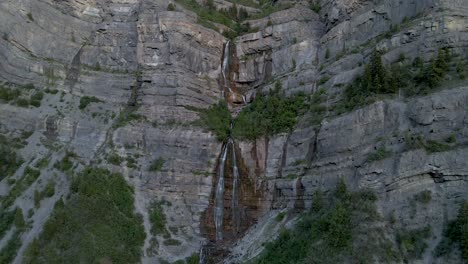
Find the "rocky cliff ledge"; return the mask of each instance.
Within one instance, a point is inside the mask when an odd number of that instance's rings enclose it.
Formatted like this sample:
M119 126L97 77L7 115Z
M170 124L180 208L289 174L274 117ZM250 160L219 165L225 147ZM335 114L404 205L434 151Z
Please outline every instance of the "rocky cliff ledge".
M28 227L20 232L12 263L22 263L25 252L40 235L56 204L70 196L70 183L84 167L97 166L121 174L133 189L134 207L146 233L141 256L142 263L168 263L199 255L200 249L221 263L243 263L259 255L267 242L272 241L283 228L292 228L299 213L310 208L316 190L330 193L341 178L351 190L370 189L378 195L377 210L382 217L395 219L398 228L415 229L430 224L431 232L425 251L410 263L461 263L460 251L452 256L436 257L432 253L442 238L446 224L456 218L461 202L468 198L468 84L463 77L468 57L468 2L464 0L412 0L370 1L364 0L276 1L283 7L263 16L258 5L244 6L250 29L228 39L226 26L218 23L208 23L180 1L152 0L5 0L0 3L0 89L0 141L6 150L18 156L18 164L8 163L0 176L1 214L5 217L18 207L23 211ZM302 92L310 98L317 94L323 98L320 115L311 110L297 117L297 124L288 132L258 137L253 140L236 139L233 150L237 155L240 177L241 228L234 233L231 214L224 214L229 239L219 242L214 238L213 203L223 143L216 134L198 124L204 110L226 99L233 117L263 94L274 89L278 82L287 96ZM438 87L424 94L384 96L352 109L339 110L347 86L364 72L374 50L379 50L384 65L412 63L416 58L428 66L440 49L449 51L455 72L446 76ZM12 225L0 229L0 250L5 250L19 228ZM225 211L230 211L233 174L226 174ZM431 194L428 203L415 204L414 197L422 192ZM231 1L214 1L213 6L232 7ZM153 227L156 217L165 226L157 233ZM51 181L56 191L49 196L43 194ZM229 71L224 75L223 61L229 56ZM34 174L34 179L24 186L24 179ZM288 215L279 222L277 215ZM233 165L228 157L227 166Z

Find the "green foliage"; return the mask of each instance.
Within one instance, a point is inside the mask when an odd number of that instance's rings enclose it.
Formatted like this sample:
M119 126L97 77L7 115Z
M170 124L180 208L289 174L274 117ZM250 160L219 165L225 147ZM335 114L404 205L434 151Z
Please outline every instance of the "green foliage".
M199 264L199 255L197 253L193 253L191 256L186 258L186 264Z
M444 142L450 141L450 142L454 139L450 137L443 142L441 142L433 140L425 140L423 136L420 134L415 134L417 135L407 133L405 136L405 140L408 150L424 148L427 152L432 153L439 152L443 152L451 150L454 146L450 145L456 142L453 142L449 144Z
M230 131L231 117L227 104L223 101L218 102L220 103L211 106L207 109L200 110L200 119L195 123L207 128L211 131L216 134L217 139L220 141L225 141L229 135Z
M260 95L256 97L254 101L242 110L234 121L234 127L232 132L234 137L243 139L252 140L264 135L273 135L278 133L290 131L296 124L298 116L302 115L307 109L306 97L304 93L298 93L289 97L284 96L286 95L281 90L281 83L277 82L275 86L275 90L270 91L269 95Z
M181 245L181 242L179 240L171 238L164 240L163 244L167 246L177 246Z
M0 208L0 239L2 239L5 234L11 227L14 221L16 210L10 211L8 211L2 208Z
M160 158L153 160L148 169L148 171L155 172L161 171L165 162L165 160L163 158L159 157Z
M35 208L39 208L40 206L41 198L42 200L41 194L38 189L35 189L34 192L34 197L33 195L34 203Z
M330 77L328 76L324 76L320 78L318 82L318 85L322 85L325 84L329 79L330 81Z
M0 87L0 99L1 99L7 102L10 102L15 100L21 96L21 90L16 88L9 88L1 86Z
M57 89L53 89L47 88L43 91L46 93L50 94L54 94L54 95L58 93L58 90Z
M24 263L136 263L140 261L142 247L144 242L145 236L141 217L134 213L133 189L128 185L121 174L112 173L103 169L87 167L77 177L72 178L70 196L65 204L61 199L56 203L53 213L44 226L43 230L38 239L33 241L27 249L24 256Z
M27 99L23 98L20 98L16 100L16 104L17 106L27 108L29 105L29 101Z
M175 11L176 9L174 4L173 3L169 3L167 7L167 11Z
M331 53L329 48L326 49L325 58L328 59L330 58L330 53Z
M115 152L111 152L107 155L106 159L108 162L114 165L115 165L119 166L122 162L122 158L116 153Z
M428 140L425 145L425 149L430 153L441 152L449 151L452 147L451 146L444 143L432 140Z
M405 143L408 150L411 150L423 148L425 147L425 141L422 135L421 134L413 135L415 134L406 133L405 136Z
M162 204L157 202L153 202L150 206L149 211L149 219L151 223L151 234L155 236L158 235L167 235L169 234L166 228L166 217L163 211Z
M127 162L126 165L127 167L135 169L136 167L137 169L137 162L138 164L137 160L130 156L127 156L126 161Z
M42 99L43 99L43 92L35 92L31 97L29 103L31 105L35 107L40 107Z
M317 13L319 13L321 9L321 5L320 5L319 1L315 0L312 0L309 5L310 9Z
M1 249L0 254L0 263L4 264L11 263L12 263L14 259L16 256L18 249L22 246L20 234L21 235L20 231L16 231L13 235L8 241L6 245Z
M55 193L55 183L53 180L49 180L42 192L38 192L40 191L36 189L34 192L34 204L36 208L39 208L40 204L40 201L44 198L48 198L52 197Z
M396 253L389 242L382 238L382 233L371 227L378 218L375 203L377 199L376 195L370 191L348 192L344 181L340 181L335 192L335 197L331 196L324 198L321 192L316 192L311 210L303 214L296 226L292 229L283 230L276 241L268 243L263 253L253 263L263 264L332 263L371 263L376 260L385 263L398 260Z
M230 28L234 28L234 21L230 18L224 13L217 10L214 5L213 1L207 1L204 7L199 4L199 3L194 0L176 0L177 3L186 8L194 12L198 15L198 20L209 21L216 23L222 24Z
M6 208L13 204L16 198L20 196L26 189L28 189L31 184L36 181L40 174L40 171L32 168L30 167L26 167L23 176L19 179L18 179L16 183L10 191L7 196L2 197L0 200L2 203L3 208Z
M72 160L72 159L76 157L76 154L72 152L67 152L63 159L61 161L57 161L54 165L54 169L55 168L61 171L66 172L72 169L72 168L74 164Z
M432 199L432 192L430 190L426 190L414 195L415 202L416 201L424 204L428 204Z
M85 109L89 104L94 103L98 103L103 101L93 96L84 96L80 98L79 110L80 109L82 110Z
M30 13L27 13L27 17L30 21L34 21L32 14L33 13L28 12Z
M11 88L0 86L0 99L4 100L4 101L9 103L13 103L21 107L29 107L29 105L36 107L40 107L44 94L40 91L35 91L28 97L23 94L22 90L31 90L35 87L31 85L27 85L20 88Z
M374 152L369 154L368 157L368 161L372 162L375 161L381 160L386 158L390 156L391 155L391 151L389 151L384 147L380 147Z
M373 51L369 62L365 67L364 74L355 79L352 84L347 86L344 93L344 98L339 108L345 111L349 111L361 106L374 102L380 95L386 95L395 94L401 91L407 96L422 95L426 94L438 86L444 78L449 68L449 63L452 57L447 49L440 49L438 53L431 63L425 66L421 58L416 57L411 65L402 65L401 62L385 67L382 63L380 52L376 50ZM405 61L406 57L402 53L399 58L399 61Z
M11 175L20 167L23 162L22 158L17 154L16 147L12 140L0 134L0 180L2 180L6 177Z
M280 212L275 218L277 222L281 222L285 217L286 216L286 212Z
M25 227L24 215L22 209L18 207L17 209L16 207L14 219L14 223L17 229L21 230L22 229Z
M406 263L411 263L411 261L421 258L423 253L427 249L428 245L427 246L426 240L431 236L431 229L429 225L425 227L420 229L410 230L401 230L397 233L396 240L403 257Z
M315 192L312 200L311 211L315 213L318 212L320 212L324 207L324 193L319 190Z
M117 118L117 119L113 125L114 128L123 127L133 121L141 121L146 120L146 117L142 116L142 115L131 112L123 111L121 112L120 112Z
M437 257L448 255L453 251L454 245L458 246L462 254L462 258L466 261L468 260L468 202L465 201L461 206L456 220L448 223L444 231L444 236L435 249L433 254Z
M196 13L198 17L196 22L203 26L218 31L220 29L214 25L214 23L221 24L227 27L229 29L223 29L223 35L228 38L232 39L239 35L246 33L253 32L248 23L242 23L247 19L253 19L265 17L272 13L291 7L291 5L278 4L268 1L262 4L261 12L250 17L248 12L244 7L238 8L236 3L226 9L217 9L213 0L204 1L204 3L200 4L194 0L176 0L180 5ZM258 8L260 5L254 1L248 0L238 0L237 3Z
M45 168L49 165L50 161L50 158L48 157L44 157L42 158L37 162L36 163L34 166L39 169L41 169Z

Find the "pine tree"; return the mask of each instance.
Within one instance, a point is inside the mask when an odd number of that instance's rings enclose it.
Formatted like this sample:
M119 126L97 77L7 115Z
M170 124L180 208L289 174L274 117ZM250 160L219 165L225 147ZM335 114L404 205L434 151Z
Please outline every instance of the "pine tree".
M25 227L25 223L22 209L21 208L17 208L15 214L14 222L16 227L16 228L21 229Z

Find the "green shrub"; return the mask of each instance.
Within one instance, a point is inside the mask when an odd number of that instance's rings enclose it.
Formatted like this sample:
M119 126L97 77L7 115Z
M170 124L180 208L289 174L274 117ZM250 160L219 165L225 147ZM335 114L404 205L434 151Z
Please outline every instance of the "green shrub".
M98 263L103 262L116 263L136 263L140 261L145 235L141 217L135 214L133 190L126 182L121 174L112 173L107 170L91 167L87 167L78 175L72 179L69 198L65 204L61 199L56 204L52 214L45 224L39 237L30 244L24 254L24 263L74 263L78 262L85 263Z
M83 110L84 109L90 104L92 103L96 103L103 102L103 101L93 96L92 97L88 96L84 96L80 98L80 100L79 109Z
M75 156L77 155L72 152L67 152L63 159L61 161L57 161L54 165L54 169L55 168L61 171L66 172L73 168L74 162L73 164L72 158L77 157Z
M449 151L451 148L451 146L447 145L447 144L432 140L428 140L425 145L425 149L430 153L441 152Z
M408 150L418 149L426 147L425 146L425 141L422 135L421 134L413 135L415 134L406 133L405 136L405 143Z
M116 153L114 152L112 152L108 154L106 158L107 161L112 164L115 165L119 166L122 162L122 158Z
M175 11L176 9L174 4L173 3L169 3L167 7L167 11Z
M148 170L152 172L156 172L161 171L165 162L165 160L161 157L153 161L150 165Z
M197 253L193 253L191 256L186 258L186 264L199 264L199 255Z
M158 235L165 235L169 234L166 228L166 217L163 211L162 204L160 203L154 202L150 205L149 212L149 218L151 225L151 234L155 236Z
M42 198L41 194L38 189L35 189L34 192L34 197L33 195L34 203L35 208L39 208L40 207L40 203Z
M375 161L381 160L386 158L390 156L391 155L391 151L389 151L384 147L380 147L374 152L369 154L368 157L368 161L372 162Z
M424 204L428 204L431 201L432 197L432 192L430 190L426 190L414 195L415 202L416 201Z
M308 107L305 94L303 93L298 93L289 97L285 96L284 92L281 92L281 83L277 82L275 86L275 90L270 91L269 95L258 95L255 100L242 110L234 121L234 125L232 133L234 137L242 139L253 140L264 135L272 135L289 131L296 125L298 117L306 112Z
M20 98L16 100L16 105L20 107L28 107L30 102L28 102L30 101L24 98Z
M132 157L131 156L127 156L126 161L126 166L130 168L134 168L133 169L137 168L137 160L136 160Z
M121 112L120 112L117 118L117 119L113 125L114 128L123 127L133 121L140 121L147 120L145 119L147 118L142 115L131 112L123 111Z
M321 6L319 2L314 0L315 1L311 1L310 4L310 9L317 13L319 13L321 9Z
M17 89L9 88L1 86L0 87L0 99L5 100L3 101L9 102L15 100L21 96L21 90Z
M31 96L29 104L35 107L40 107L42 99L43 99L43 92L36 92Z
M25 225L24 217L22 209L18 207L15 211L14 223L17 229L21 230L22 229L26 226Z
M16 256L18 250L21 246L22 245L21 240L20 234L22 234L18 231L16 231L13 235L7 242L5 246L1 249L0 254L0 263L12 263L14 259Z
M280 212L275 218L277 222L281 222L285 217L286 216L286 212Z
M328 59L330 58L330 53L331 53L329 48L326 49L325 58Z
M390 242L382 237L381 230L375 230L371 227L378 218L372 217L377 213L375 203L377 199L376 195L370 191L348 192L344 181L340 181L335 192L335 196L327 195L325 200L321 192L316 192L311 210L302 214L294 228L283 230L276 240L266 244L264 252L251 263L265 264L298 263L370 263L379 259L381 263L398 261L398 257Z
M376 50L373 51L369 62L365 67L364 74L356 78L351 84L347 86L344 92L344 100L342 100L337 108L347 111L372 103L377 99L379 95L389 95L401 92L408 96L423 95L437 87L449 69L450 55L447 49L440 49L439 52L429 65L425 67L422 59L418 57L414 59L412 65L401 65L400 63L394 64L389 67L385 67L382 63L380 52ZM400 55L399 60L406 60L404 55Z
M28 14L27 12L27 16L30 21L34 21L32 14L32 13L29 12Z
M43 196L46 197L50 198L51 197L55 194L55 182L52 180L50 180L46 185L43 191Z
M58 92L58 90L57 89L53 89L47 88L43 91L46 93L51 94L57 94Z
M454 245L459 247L462 254L462 257L465 261L468 260L468 202L465 201L461 206L456 220L448 223L444 230L443 237L435 249L433 254L437 257L448 255L453 251Z
M454 134L450 135L445 141L447 143L451 144L456 143L456 135Z
M23 162L21 158L17 153L15 147L14 142L10 139L1 135L0 136L0 181L7 177L11 175L20 167Z
M211 106L205 110L200 110L200 119L195 123L207 128L214 133L219 141L225 141L230 133L231 115L227 105L224 101L220 101L219 103Z
M49 165L50 161L50 158L48 157L44 157L40 159L35 165L35 167L41 169L45 168Z
M6 209L2 208L0 208L0 239L2 239L6 232L11 229L11 227L13 224L15 216L16 210L8 211Z
M179 240L170 238L171 239L167 239L163 241L164 245L169 246L177 246L181 245L181 242Z
M397 233L396 238L397 243L405 261L405 263L411 263L411 261L421 258L428 246L426 240L431 236L431 229L429 225L425 227L420 229L408 230L401 230Z
M324 76L320 78L318 82L318 85L322 85L325 84L329 79L330 81L330 77L328 76Z
M34 183L39 176L40 175L40 171L32 168L30 167L26 167L24 171L23 176L19 179L18 179L16 183L10 191L7 196L1 197L0 200L2 202L3 208L6 208L13 204L13 203L16 199L18 197L27 189L28 189L31 184Z

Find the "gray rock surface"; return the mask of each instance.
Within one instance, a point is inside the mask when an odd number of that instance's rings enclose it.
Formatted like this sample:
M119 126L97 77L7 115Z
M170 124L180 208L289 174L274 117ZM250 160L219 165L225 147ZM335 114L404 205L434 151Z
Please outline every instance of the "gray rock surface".
M22 176L24 168L44 157L50 157L52 165L42 170L40 180L22 194L14 204L28 211L35 187L42 188L46 180L55 178L61 191L42 203L31 216L32 228L23 233L21 253L40 232L56 201L67 194L68 178L51 166L68 151L76 153L76 170L90 164L102 166L122 173L135 189L135 207L143 216L147 237L142 263L159 263L161 259L173 262L197 253L208 237L203 228L203 215L212 198L218 158L222 145L213 134L192 124L200 115L194 108L206 108L222 99L220 76L225 38L217 32L199 25L195 14L178 5L175 12L167 11L168 0L93 0L71 1L37 0L6 0L0 2L0 82L25 90L24 85L33 84L36 90L57 89L57 93L45 93L40 108L22 107L0 101L0 133L7 135L18 135L25 131L33 131L21 153L26 162L12 177ZM295 218L278 223L272 220L278 212L309 207L313 193L318 189L330 190L341 177L353 188L373 188L379 195L379 210L385 218L393 214L404 227L416 227L431 222L433 237L421 263L457 263L458 258L435 260L430 253L440 239L443 225L456 216L459 202L467 198L468 86L458 83L454 87L419 98L384 100L340 116L325 119L318 125L312 125L304 118L293 131L252 142L236 142L241 155L243 170L252 181L255 192L263 193L258 220L232 247L232 254L225 258L227 263L237 263L260 254L263 243L275 237L281 228L293 226ZM287 95L301 90L310 94L323 87L331 104L339 98L343 87L363 71L361 65L375 47L385 51L384 63L395 62L402 52L411 60L418 55L427 61L442 47L449 47L453 54L466 59L468 55L468 3L463 0L410 0L406 1L320 0L322 8L318 14L308 8L308 3L299 2L292 8L273 13L267 17L249 21L251 27L260 30L235 38L233 48L236 68L232 74L232 82L251 101L257 93L269 91L279 79ZM178 246L164 245L162 236L155 237L160 247L151 250L148 206L154 201L166 201L164 209L172 237L180 241ZM408 139L417 136L441 142L454 135L457 143L448 151L431 153L423 149L408 149ZM432 192L432 201L425 207L418 207L414 217L410 199L424 189ZM121 166L110 165L105 158L112 151L124 158L134 156L138 164L132 168L126 160ZM370 162L367 156L383 146L392 153L383 160ZM96 96L100 101L79 109L82 96ZM164 160L163 168L157 172L148 171L149 164L159 158ZM11 187L4 179L0 184L0 195L6 195ZM323 76L331 77L326 83L318 84ZM224 1L215 1L220 6L230 5ZM400 29L387 32L398 23ZM21 263L20 253L14 263ZM1 248L8 236L0 240ZM131 113L131 119L122 118ZM331 57L325 58L328 49Z

